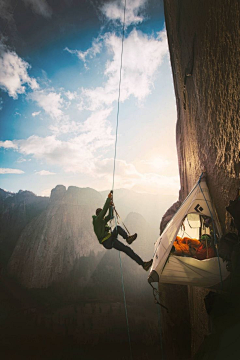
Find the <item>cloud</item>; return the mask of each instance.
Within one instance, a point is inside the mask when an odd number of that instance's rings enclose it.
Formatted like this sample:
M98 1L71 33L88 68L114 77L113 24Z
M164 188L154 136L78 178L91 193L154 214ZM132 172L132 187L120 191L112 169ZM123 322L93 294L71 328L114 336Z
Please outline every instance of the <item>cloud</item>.
M157 158L156 156L148 160L141 160L139 163L142 168L146 168L153 169L156 171L159 171L169 167L171 164L171 162L169 160L158 156Z
M39 87L36 79L32 78L28 75L28 70L31 66L25 61L18 56L15 52L8 49L4 44L0 43L0 88L9 93L7 94L17 100L19 94L23 94L26 90L26 86L27 84L33 91Z
M139 192L144 192L156 194L156 193L175 194L177 195L179 190L179 176L170 176L160 175L153 172L141 172L136 169L135 165L122 160L116 160L115 184L115 188L124 188L133 189ZM103 159L105 160L99 161L96 173L99 183L104 183L105 188L111 187L112 178L113 174L113 159Z
M0 112L3 108L3 100L4 99L0 98Z
M38 116L41 112L42 111L37 111L39 112L33 112L32 115L34 117Z
M0 148L3 147L1 148L10 149L18 149L17 143L16 145L13 141L5 140L7 141L0 141Z
M96 55L100 53L102 48L102 44L101 42L102 38L101 36L93 40L92 45L90 48L85 51L77 50L70 50L67 46L64 50L69 52L69 53L77 56L80 60L84 62L86 68L87 68L86 64L89 59L93 59Z
M17 159L17 163L20 163L28 161L22 157L21 157Z
M56 120L61 120L64 116L64 114L62 110L64 103L64 101L60 93L56 93L55 91L49 90L51 91L43 90L37 90L39 91L35 91L32 93L28 94L28 99L30 99L37 102L38 106L42 108L50 117Z
M55 134L62 134L72 132L78 132L78 124L72 120L70 122L69 116L65 112L68 108L71 102L64 100L63 95L64 95L73 99L77 96L77 92L64 92L62 88L60 92L56 92L53 88L49 89L38 90L28 94L27 99L34 101L44 110L47 115L49 115L52 120L54 120L48 128ZM34 116L38 115L41 111L31 114Z
M14 23L13 15L13 11L10 2L7 0L1 0L0 3L0 18L3 18L1 19L6 20L13 25Z
M19 152L26 155L31 155L37 159L46 161L48 163L56 165L62 167L65 172L82 173L90 173L94 169L95 165L95 157L91 148L91 144L86 144L85 139L80 136L74 138L67 141L58 140L55 136L51 136L43 138L36 136L32 136L27 139L18 141Z
M24 171L17 169L4 168L0 168L0 174L23 174L24 172Z
M130 1L126 1L125 23L126 26L142 22L144 19L143 15L138 14L145 8L147 1L148 0L132 0ZM102 13L110 20L123 22L124 16L124 8L125 0L119 0L115 1L112 1L104 4L101 9Z
M52 172L46 170L42 170L38 172L35 173L42 176L55 175L55 174L56 173Z
M79 134L65 141L58 139L56 135L41 137L34 135L25 140L17 140L0 142L0 147L8 149L14 149L24 156L29 155L39 160L43 160L51 164L58 165L66 172L93 174L96 169L96 165L100 158L100 154L114 144L114 137L111 133L112 129L107 119L113 109L110 108L93 113L87 120L79 125L78 130Z
M77 92L72 92L69 91L65 92L65 95L68 99L69 100L71 101L76 99L77 97Z
M33 11L34 12L47 18L50 18L52 15L52 10L48 4L46 0L24 0L24 1L26 5L30 5Z
M134 29L124 41L123 66L122 70L121 97L122 102L132 96L141 101L147 97L151 92L154 81L154 77L164 58L168 51L166 31L159 32L157 38L147 35ZM107 79L105 83L102 87L92 88L82 88L80 108L87 109L93 111L111 105L118 97L119 75L121 52L121 38L113 34L109 33L104 36L104 42L112 59L107 62L105 70L105 75Z

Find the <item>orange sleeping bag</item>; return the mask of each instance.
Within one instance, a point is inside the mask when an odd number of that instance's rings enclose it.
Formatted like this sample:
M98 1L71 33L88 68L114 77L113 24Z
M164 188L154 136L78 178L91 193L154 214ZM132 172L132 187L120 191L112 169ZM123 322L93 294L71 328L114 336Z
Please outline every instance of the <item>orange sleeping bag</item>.
M201 242L199 240L186 237L182 238L178 236L177 235L176 239L173 244L175 248L175 250L174 254L180 256L192 256L191 251L189 247L192 247L196 249L201 245Z

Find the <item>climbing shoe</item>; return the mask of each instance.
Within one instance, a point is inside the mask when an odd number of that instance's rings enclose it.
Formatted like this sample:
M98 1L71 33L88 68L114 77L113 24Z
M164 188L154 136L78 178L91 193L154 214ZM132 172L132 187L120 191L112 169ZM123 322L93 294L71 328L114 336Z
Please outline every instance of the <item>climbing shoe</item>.
M130 244L137 238L137 233L136 233L133 235L128 236L128 238L126 240L127 243Z
M151 266L152 266L153 260L152 258L151 260L143 263L143 265L142 265L144 270L147 271L148 271Z

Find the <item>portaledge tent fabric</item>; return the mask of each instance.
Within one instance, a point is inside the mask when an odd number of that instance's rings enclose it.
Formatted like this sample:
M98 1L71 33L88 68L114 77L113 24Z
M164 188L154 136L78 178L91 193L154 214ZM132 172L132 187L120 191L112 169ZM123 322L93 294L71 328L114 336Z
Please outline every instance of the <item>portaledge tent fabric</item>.
M159 281L161 283L167 283L189 285L204 287L211 287L221 282L219 263L221 268L222 281L229 275L229 273L226 268L226 261L224 264L223 260L216 257L204 260L199 260L189 257L185 257L172 255L168 256L184 219L187 214L194 214L205 215L213 218L216 232L221 237L222 233L216 210L212 202L208 188L205 180L200 178L199 180L174 216L168 224L163 232L155 244L155 248L152 267L151 267L148 281L151 282Z

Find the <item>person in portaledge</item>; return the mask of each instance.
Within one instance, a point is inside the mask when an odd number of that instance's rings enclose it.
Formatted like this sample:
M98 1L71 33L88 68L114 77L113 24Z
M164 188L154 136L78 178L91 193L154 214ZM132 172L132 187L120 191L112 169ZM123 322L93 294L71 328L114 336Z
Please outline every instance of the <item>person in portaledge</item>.
M93 221L93 225L94 231L98 239L99 243L103 245L108 250L113 248L122 252L126 254L140 265L147 271L151 267L153 260L145 262L128 246L124 245L123 243L118 240L118 234L124 238L129 245L137 238L137 234L131 235L129 236L123 228L117 225L112 232L111 229L108 225L108 223L113 217L113 209L112 192L110 192L106 201L104 205L103 209L99 208L96 211L96 215L92 216ZM109 211L107 216L105 217L107 211Z

